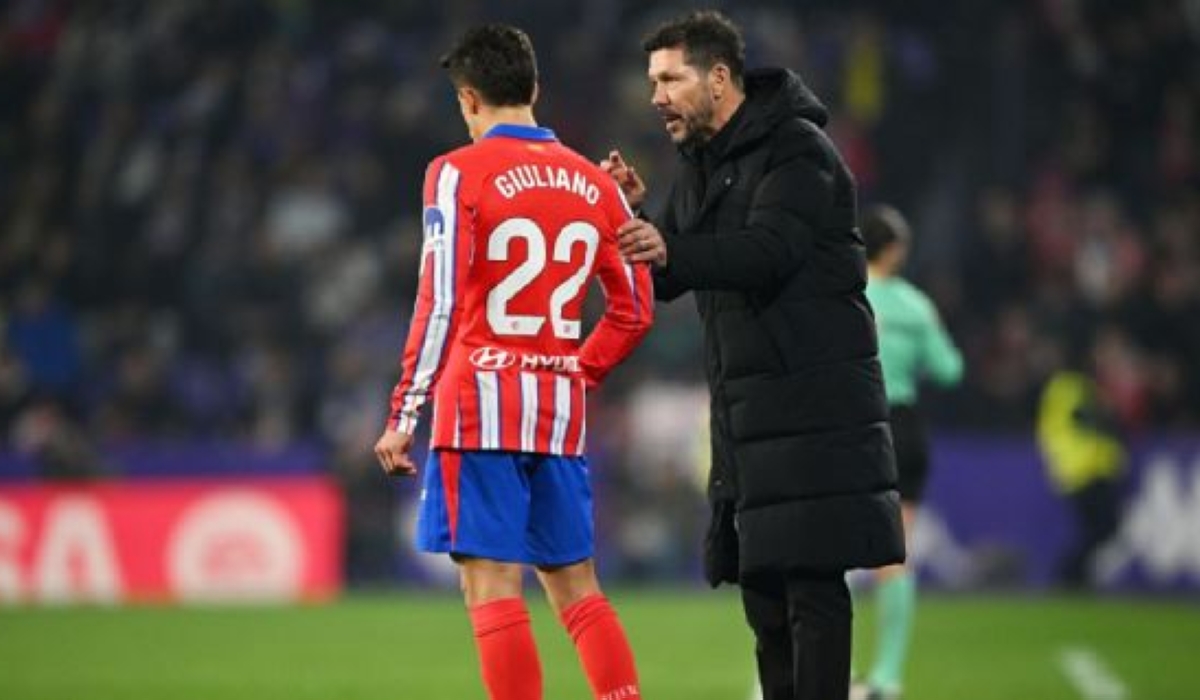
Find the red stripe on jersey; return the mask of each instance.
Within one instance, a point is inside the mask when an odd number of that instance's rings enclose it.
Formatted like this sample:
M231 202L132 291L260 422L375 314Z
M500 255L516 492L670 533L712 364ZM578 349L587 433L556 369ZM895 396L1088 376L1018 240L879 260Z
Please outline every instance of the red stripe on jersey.
M459 511L460 479L462 454L456 451L444 450L439 453L442 471L443 487L448 514L448 523L450 534L451 546L455 546L456 540Z
M554 414L554 395L553 382L547 380L546 376L538 376L538 414L535 441L536 451L543 453L550 453L550 435Z
M567 435L564 442L568 451L574 454L582 454L584 447L583 443L586 406L585 390L582 381L572 378L570 388L570 403L572 419L568 425Z

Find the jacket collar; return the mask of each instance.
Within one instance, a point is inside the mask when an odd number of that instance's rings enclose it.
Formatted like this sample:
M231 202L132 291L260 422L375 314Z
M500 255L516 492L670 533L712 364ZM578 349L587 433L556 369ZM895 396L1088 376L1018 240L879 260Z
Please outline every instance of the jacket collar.
M789 70L778 68L762 68L749 71L744 76L746 96L736 115L707 145L684 145L680 152L688 159L698 163L701 149L712 147L718 149L705 153L719 162L747 148L752 147L770 134L778 124L788 118L800 117L823 128L828 120L828 113L825 107L804 83L800 76Z

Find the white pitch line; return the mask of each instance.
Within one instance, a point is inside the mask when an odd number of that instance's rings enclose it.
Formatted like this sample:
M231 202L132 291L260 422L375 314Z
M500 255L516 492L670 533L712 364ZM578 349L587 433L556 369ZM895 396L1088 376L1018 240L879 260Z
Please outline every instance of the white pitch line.
M1126 700L1130 695L1128 688L1122 680L1108 667L1094 650L1084 646L1069 646L1059 650L1058 665L1079 696L1087 700Z

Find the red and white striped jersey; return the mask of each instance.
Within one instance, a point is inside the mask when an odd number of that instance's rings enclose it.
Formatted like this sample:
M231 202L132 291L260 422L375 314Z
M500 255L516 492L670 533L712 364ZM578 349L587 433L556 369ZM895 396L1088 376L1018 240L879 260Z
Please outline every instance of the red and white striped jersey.
M426 400L433 396L432 447L472 450L498 450L578 456L585 450L585 394L636 347L651 325L653 299L650 274L644 265L628 266L619 256L615 231L631 214L618 187L602 169L558 142L550 129L500 124L476 143L435 159L427 170L424 191L424 241L417 299L402 362L402 376L392 395L389 428L413 433ZM584 340L580 320L588 284L598 279L606 299L605 314Z

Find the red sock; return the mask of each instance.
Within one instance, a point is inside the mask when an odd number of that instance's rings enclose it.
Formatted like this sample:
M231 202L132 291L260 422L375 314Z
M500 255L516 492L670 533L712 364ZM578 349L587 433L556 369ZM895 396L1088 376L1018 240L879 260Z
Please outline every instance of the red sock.
M541 668L526 606L521 598L504 598L469 608L469 615L474 631L484 685L491 700L542 700L542 681Z
M624 631L615 612L604 595L594 594L575 603L562 612L562 622L573 640L596 700L627 700L641 697L633 656Z

